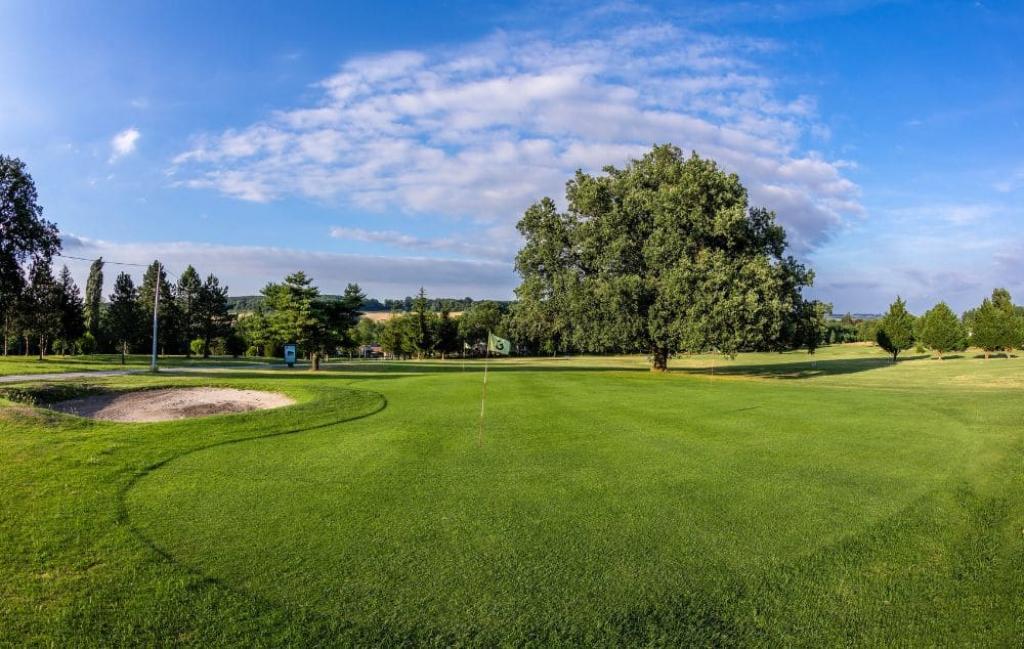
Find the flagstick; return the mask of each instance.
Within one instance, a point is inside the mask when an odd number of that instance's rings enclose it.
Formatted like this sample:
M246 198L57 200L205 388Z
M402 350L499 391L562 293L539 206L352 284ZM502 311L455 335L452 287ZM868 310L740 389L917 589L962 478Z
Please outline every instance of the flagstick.
M485 402L486 402L487 383L489 356L489 342L487 349L485 352L485 368L483 382L481 404L478 432L478 446L482 446L484 425Z

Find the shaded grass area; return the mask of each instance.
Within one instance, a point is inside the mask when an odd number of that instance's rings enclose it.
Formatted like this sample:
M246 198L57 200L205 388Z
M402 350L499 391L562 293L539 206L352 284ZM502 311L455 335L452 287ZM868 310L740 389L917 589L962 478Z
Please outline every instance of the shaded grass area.
M126 356L126 363L122 366L120 354L95 354L91 355L69 356L49 355L40 360L35 356L22 356L16 355L0 356L0 376L12 375L133 369L144 370L150 367L151 358L147 355L134 354ZM228 367L264 366L268 363L278 363L279 359L218 357L204 359L196 357L188 358L181 356L160 356L159 365L166 368L223 366Z
M551 645L658 646L1013 645L1024 633L1019 593L1024 591L1024 417L1014 360L879 363L872 349L827 349L813 362L826 370L785 381L807 358L778 354L740 357L723 374L721 359L678 359L672 376L650 375L639 358L493 362L483 445L476 444L480 365L455 363L333 364L328 371L121 377L87 384L105 389L210 384L281 391L300 401L296 407L197 420L138 425L87 421L12 404L0 410L0 552L0 644L113 645Z

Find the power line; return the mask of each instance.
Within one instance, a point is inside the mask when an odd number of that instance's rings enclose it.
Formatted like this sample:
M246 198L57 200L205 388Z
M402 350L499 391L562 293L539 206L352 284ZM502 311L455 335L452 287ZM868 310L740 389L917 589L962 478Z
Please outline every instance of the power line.
M126 262L112 261L104 259L102 257L94 259L80 257L55 253L54 256L64 259L92 262L101 261L104 265L108 264L121 266L125 266L145 268L149 268L152 264L145 264ZM164 273L180 279L178 275L169 270L163 262L158 262Z

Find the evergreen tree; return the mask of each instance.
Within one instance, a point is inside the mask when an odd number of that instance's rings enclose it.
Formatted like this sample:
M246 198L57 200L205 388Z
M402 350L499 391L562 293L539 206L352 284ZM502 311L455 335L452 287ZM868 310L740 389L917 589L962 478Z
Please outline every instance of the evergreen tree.
M95 339L100 337L100 322L102 295L104 277L103 272L104 263L101 257L91 263L86 285L85 298L85 321L87 330Z
M986 298L980 307L975 310L972 318L970 342L974 346L983 350L986 360L993 353L1008 349L1008 343L1012 341L1013 335L1012 329L1013 323L1007 316L1006 310L1000 308L991 300Z
M178 332L180 321L176 303L173 297L171 284L168 282L166 272L162 264L156 259L146 270L138 290L141 312L148 314L148 319L151 323L155 304L155 289L159 286L158 343L158 349L161 354L165 353L168 347L177 350L180 336Z
M61 355L65 354L68 348L73 348L75 343L86 331L83 304L79 289L75 283L67 266L63 266L57 285L58 306L60 323L58 335L58 341L61 346Z
M914 343L913 329L914 325L914 318L906 309L905 301L898 297L895 302L891 304L888 311L879 322L876 331L876 337L879 346L891 355L894 363L897 359L899 354L903 351L910 348Z
M921 342L930 349L936 352L941 361L943 354L953 351L964 351L967 347L967 338L966 333L960 321L950 308L944 302L940 302L922 316L921 337Z
M197 312L197 306L202 288L202 280L193 266L188 265L180 276L176 285L175 298L179 320L177 329L180 337L184 343L186 356L191 356L190 342L198 335L200 324Z
M30 339L35 339L38 344L39 359L42 360L49 345L61 332L60 289L52 274L50 259L44 257L33 262L29 275L29 283L24 295L22 325L27 349Z
M425 355L429 355L433 351L434 345L434 337L433 314L429 310L429 305L424 288L422 286L413 303L412 314L414 318L414 326L411 332L411 343L418 358L422 359Z
M1022 317L1013 303L1010 293L1006 289L998 288L992 292L992 304L1001 314L1003 334L1002 349L1007 352L1007 358L1013 350L1021 348L1024 344L1022 337L1024 333L1024 328L1021 321Z
M230 328L230 320L227 302L227 286L221 287L218 278L211 273L207 277L200 290L197 301L194 307L199 328L199 337L203 342L203 358L208 358L210 354L210 345L212 340L227 333Z
M268 283L261 292L270 311L268 317L273 337L278 344L295 343L302 354L312 354L311 343L317 323L314 311L314 301L319 297L319 291L312 283L312 279L306 276L304 272L299 271L286 277L282 284Z
M122 271L117 277L114 284L113 292L109 297L109 306L106 311L107 329L113 339L117 342L121 355L121 363L125 365L125 355L129 352L130 348L138 343L142 336L145 322L145 314L140 308L137 290L130 276Z

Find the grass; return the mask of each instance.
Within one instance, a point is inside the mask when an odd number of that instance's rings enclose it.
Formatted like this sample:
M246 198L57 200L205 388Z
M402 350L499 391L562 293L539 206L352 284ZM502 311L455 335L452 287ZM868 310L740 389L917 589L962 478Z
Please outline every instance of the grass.
M0 356L0 377L13 375L116 370L149 370L151 359L149 355L137 354L127 355L123 366L119 354L74 355L48 355L41 360L35 355L26 356L18 355ZM215 356L205 359L197 357L187 358L183 356L160 356L159 361L160 368L199 368L217 366L240 367L261 366L267 363L279 363L278 359L248 358L235 358L228 356Z
M0 418L0 645L399 645L1012 646L1024 636L1024 399L1024 360L914 359L892 365L874 348L842 346L804 354L746 355L732 361L702 357L675 360L668 376L650 375L640 357L492 361L483 444L476 443L481 364L472 362L335 363L322 373L244 370L201 374L96 378L63 391L211 384L274 390L294 396L298 405L273 411L144 425L93 422L25 406L64 394L44 387L13 386Z

